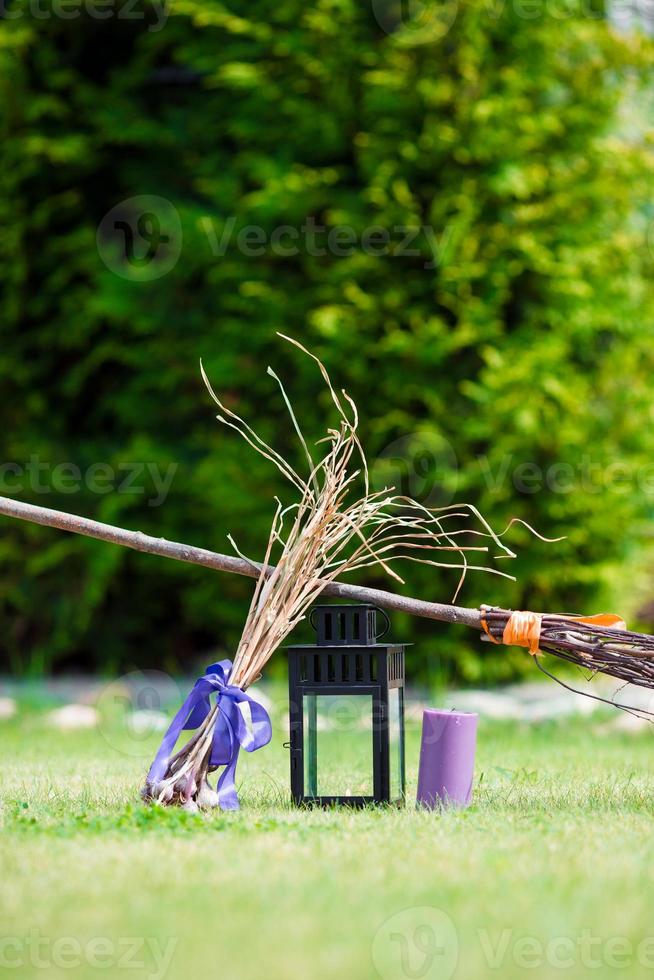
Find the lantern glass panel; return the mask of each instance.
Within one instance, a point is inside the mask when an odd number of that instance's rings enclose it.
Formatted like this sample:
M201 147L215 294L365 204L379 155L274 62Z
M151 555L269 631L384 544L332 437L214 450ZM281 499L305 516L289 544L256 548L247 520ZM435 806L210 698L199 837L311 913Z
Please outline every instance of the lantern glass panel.
M304 758L304 792L306 796L317 797L373 796L373 695L361 694L344 696L308 693L303 696Z
M403 794L403 768L404 764L401 731L402 705L403 691L398 688L391 688L388 693L389 697L389 764L390 786L390 796L392 800L400 799Z

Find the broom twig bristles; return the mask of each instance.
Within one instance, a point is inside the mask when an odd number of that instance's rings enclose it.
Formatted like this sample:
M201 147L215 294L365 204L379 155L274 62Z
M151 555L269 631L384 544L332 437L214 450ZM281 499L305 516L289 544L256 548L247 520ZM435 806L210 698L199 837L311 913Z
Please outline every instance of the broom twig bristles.
M591 672L592 677L599 673L606 674L628 683L647 688L654 688L654 636L591 623L576 623L565 615L542 614L540 627L539 650ZM503 642L504 631L512 611L496 608L483 607L483 615L492 636L497 642ZM617 707L649 720L654 719L654 712L642 707L632 707L579 690L584 695ZM568 689L576 690L546 670L536 657L536 663L541 671Z

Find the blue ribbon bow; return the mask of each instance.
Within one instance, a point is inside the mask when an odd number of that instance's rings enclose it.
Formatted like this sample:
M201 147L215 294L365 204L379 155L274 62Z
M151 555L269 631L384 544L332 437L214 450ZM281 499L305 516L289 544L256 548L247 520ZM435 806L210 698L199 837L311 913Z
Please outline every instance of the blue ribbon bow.
M272 736L271 721L265 708L241 689L228 683L233 663L228 659L208 666L203 677L199 678L174 718L164 737L148 774L148 784L158 784L165 776L174 747L182 730L196 729L202 724L211 709L210 696L215 693L219 708L215 724L210 762L211 767L225 766L217 785L219 804L223 810L237 810L240 806L235 785L235 776L240 748L253 752L269 743ZM249 727L239 705L248 702L252 722Z

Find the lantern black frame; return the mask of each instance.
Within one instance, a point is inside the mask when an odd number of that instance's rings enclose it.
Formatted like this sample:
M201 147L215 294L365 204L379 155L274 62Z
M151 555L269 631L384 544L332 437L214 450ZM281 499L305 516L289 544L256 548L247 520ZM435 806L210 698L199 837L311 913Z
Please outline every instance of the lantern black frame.
M316 629L318 644L288 646L289 684L289 709L291 792L295 805L331 806L337 804L359 807L375 803L403 805L405 796L404 703L404 644L380 644L376 635L376 616L383 611L369 605L322 605L313 607L311 621ZM311 694L337 696L370 695L372 704L372 771L373 795L319 795L316 787L305 787L305 751L311 752L311 745L305 745L304 718L304 697ZM398 689L399 727L399 795L391 796L390 693Z

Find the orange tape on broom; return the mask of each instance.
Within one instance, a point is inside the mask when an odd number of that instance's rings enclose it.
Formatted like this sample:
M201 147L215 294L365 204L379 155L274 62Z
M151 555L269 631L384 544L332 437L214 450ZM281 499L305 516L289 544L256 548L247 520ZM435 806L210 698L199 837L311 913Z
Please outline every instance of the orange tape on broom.
M540 654L539 645L542 622L542 614L525 611L513 611L509 617L503 632L502 641L503 645L515 645L527 648L532 656ZM562 616L561 618L578 623L601 626L618 629L626 630L626 623L620 616L613 614L597 614L589 617L577 616ZM500 643L491 633L486 622L485 611L482 611L481 622L483 628L493 643Z

